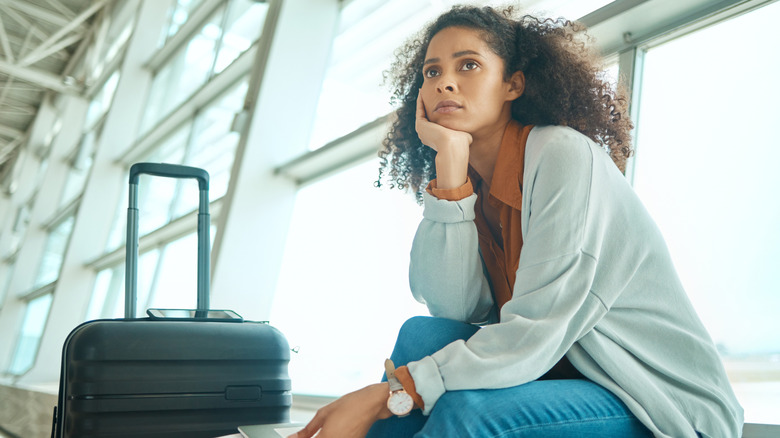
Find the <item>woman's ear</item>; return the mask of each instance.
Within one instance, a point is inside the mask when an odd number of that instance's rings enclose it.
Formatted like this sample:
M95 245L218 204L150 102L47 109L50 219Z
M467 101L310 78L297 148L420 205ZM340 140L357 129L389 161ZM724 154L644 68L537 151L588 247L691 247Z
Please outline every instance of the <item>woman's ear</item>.
M525 79L524 75L522 71L518 71L513 73L508 82L510 86L508 93L508 100L514 100L518 98L523 94L525 87Z

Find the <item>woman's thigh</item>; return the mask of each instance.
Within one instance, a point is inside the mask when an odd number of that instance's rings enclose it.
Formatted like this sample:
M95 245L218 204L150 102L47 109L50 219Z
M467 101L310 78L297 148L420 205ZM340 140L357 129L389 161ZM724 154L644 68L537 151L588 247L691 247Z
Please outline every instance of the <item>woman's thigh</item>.
M651 437L652 435L614 394L591 381L574 379L570 380L558 380L536 381L505 389L448 391L440 398L420 432L414 438L443 437L447 436L516 438L527 437L542 438L575 437Z
M480 327L456 321L441 318L418 316L407 320L401 328L391 358L396 366L404 365L410 362L419 360L434 353L455 340L466 339L478 331ZM429 418L422 415L421 410L415 409L411 414L403 418L393 417L383 420L377 421L369 432L367 437L387 437L398 438L411 437L420 430ZM382 381L386 381L386 376L383 376Z
M402 325L391 357L396 367L410 362L419 360L436 352L452 342L459 340L466 340L479 330L478 326L443 318L418 316L409 319Z
M441 437L500 437L504 438L525 437L651 437L649 432L617 397L602 387L588 380L546 380L531 382L511 388L486 390L448 391L440 398L430 416L425 417L418 408L405 418L394 417L376 422L366 437L416 437L420 438ZM479 327L447 319L427 317L413 317L402 326L391 358L397 366L418 360L434 353L455 340L466 339L478 331Z

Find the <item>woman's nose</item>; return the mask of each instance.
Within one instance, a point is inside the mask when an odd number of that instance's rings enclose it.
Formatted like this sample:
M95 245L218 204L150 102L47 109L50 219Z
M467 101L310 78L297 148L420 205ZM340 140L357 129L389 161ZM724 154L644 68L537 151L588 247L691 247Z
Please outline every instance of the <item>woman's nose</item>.
M438 82L436 89L438 93L442 93L446 91L449 92L455 92L456 88L456 84L448 77L442 76Z

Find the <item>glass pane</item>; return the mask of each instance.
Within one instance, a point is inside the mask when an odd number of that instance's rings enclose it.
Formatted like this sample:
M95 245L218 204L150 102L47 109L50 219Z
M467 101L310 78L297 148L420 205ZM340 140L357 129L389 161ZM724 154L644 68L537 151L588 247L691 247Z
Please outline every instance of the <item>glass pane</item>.
M129 190L126 185L123 185L121 198L117 205L112 227L105 249L106 253L112 251L125 244L127 230L126 232L128 202Z
M139 217L138 221L139 229L139 236L143 236L156 229L161 227L169 222L171 218L170 211L170 207L175 195L177 180L170 178L153 177L148 175L140 175L138 189Z
M67 205L77 197L82 194L90 171L93 163L94 149L97 142L96 137L100 135L102 131L102 123L83 135L75 157L73 158L63 190L63 193L60 202L60 207Z
M254 41L258 39L262 31L268 7L268 3L261 3L254 0L234 0L230 6L230 12L225 25L225 30L215 65L215 72L219 73L223 70L242 53L248 49Z
M12 254L17 251L22 242L30 222L31 201L18 207L16 214L14 218L14 222L9 238L9 245L7 254Z
M205 108L195 121L192 149L188 154L185 164L196 167L203 168L209 172L210 181L209 200L215 200L221 198L227 191L230 175L239 138L239 133L232 131L231 127L234 117L242 109L247 88L247 83L245 79L217 101ZM191 184L183 183L174 216L178 217L197 208L199 200L197 184Z
M170 23L164 31L159 45L160 47L171 37L177 33L180 28L184 25L194 11L204 0L177 0L175 5L170 9Z
M154 177L147 175L141 175L139 179L139 189L138 201L139 209L139 236L142 236L166 224L172 219L171 214L172 203L176 193L177 179ZM192 125L188 123L166 138L163 143L143 161L181 164L186 151L187 143ZM123 205L126 217L127 199ZM126 238L126 227L122 239Z
M125 263L100 271L97 276L86 318L88 320L100 318L123 318L125 302L124 288L125 284ZM136 317L146 316L147 304L151 288L154 282L159 259L160 251L155 249L139 255L136 312Z
M773 4L655 48L646 53L635 165L634 186L664 234L684 285L700 316L724 357L738 396L745 409L747 422L780 423L780 336L780 321L776 314L780 304L780 278L776 274L780 261L780 203L776 202L780 179L777 169L780 158L776 137L777 102L780 98L780 87L776 73L780 67L780 58L769 55L776 52L776 42L765 37L765 29L771 29L780 17L780 3Z
M162 259L158 268L157 278L149 305L150 308L196 308L197 296L197 235L194 233L175 241L166 246L162 253Z
M74 221L74 216L69 216L49 233L35 282L34 287L39 287L45 285L54 281L58 278L64 255L73 225Z
M93 320L103 317L104 307L109 291L114 271L113 267L101 271L97 274L89 306L86 317L86 320Z
M170 211L177 181L166 178L152 178L148 176L142 176L139 180L139 236L142 236L166 224L170 219ZM167 137L155 150L141 161L181 164L184 156L191 127L191 123L187 123ZM106 250L111 251L124 244L126 237L126 222L128 203L128 186L123 184L121 200L117 206L112 229L106 245ZM158 192L150 188L142 181L154 181L154 187L161 183L162 191Z
M422 217L422 210L411 196L396 190L381 190L374 188L378 164L373 160L299 190L271 315L271 324L285 333L291 345L300 347L299 353L293 355L290 367L295 393L302 394L339 395L380 380L383 360L391 353L398 330L404 321L413 315L427 315L427 309L412 298L408 283L409 253L413 236Z
M110 28L106 43L104 46L105 53L98 58L102 60L102 66L110 63L125 45L129 39L135 23L136 11L132 8L132 4L122 3L122 7L116 15L115 21Z
M184 101L195 91L206 82L209 77L214 62L216 45L221 35L220 25L224 10L223 6L217 13L213 15L193 38L181 49L173 55L171 59L156 75L153 81L143 121L143 130L147 130Z
M109 65L126 45L132 33L137 11L137 4L134 2L115 2L114 6L110 11L110 16L106 18L110 24L105 33L105 39L102 43L91 45L88 49L88 56L96 60L92 69L87 72L89 82L94 82L102 73L105 67Z
M89 105L85 122L85 129L90 129L109 109L115 93L119 78L119 72L115 71L106 81L103 86L91 101Z
M41 337L43 333L51 304L52 300L52 294L46 294L30 301L27 306L17 346L8 372L15 375L20 375L24 373L32 367L36 358Z
M161 250L155 249L144 253L139 256L137 287L138 294L136 308L136 317L146 316L146 310L149 306L150 297L154 286L157 281L158 272L161 254ZM125 281L124 277L125 271L123 266L118 271L121 276L121 286L116 289L121 292L117 296L117 301L114 308L114 315L124 315L124 287Z

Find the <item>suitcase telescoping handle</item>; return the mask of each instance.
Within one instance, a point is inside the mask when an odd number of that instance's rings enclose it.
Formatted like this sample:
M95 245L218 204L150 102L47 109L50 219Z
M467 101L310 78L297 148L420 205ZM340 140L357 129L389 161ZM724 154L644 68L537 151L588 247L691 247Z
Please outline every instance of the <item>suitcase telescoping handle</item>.
M197 306L197 310L209 310L210 231L209 198L208 194L209 186L209 176L206 170L193 167L163 163L136 163L131 166L129 180L129 201L127 219L127 233L125 287L125 318L135 318L137 298L138 229L138 187L139 175L144 174L173 178L193 178L198 181L200 195L199 199L198 226Z

